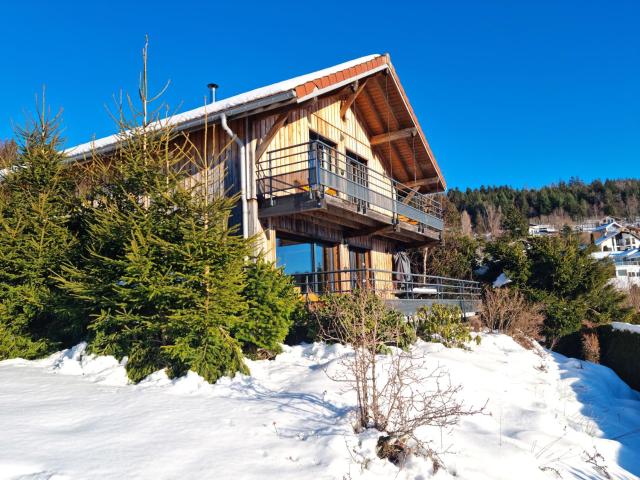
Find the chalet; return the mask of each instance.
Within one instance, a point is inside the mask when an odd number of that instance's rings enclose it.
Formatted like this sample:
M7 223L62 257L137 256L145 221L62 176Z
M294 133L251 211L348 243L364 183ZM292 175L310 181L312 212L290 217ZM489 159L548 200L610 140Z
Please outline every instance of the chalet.
M608 257L614 261L616 272L615 285L621 288L627 288L632 285L640 285L640 247L619 252L613 253Z
M218 153L205 150L233 143L225 153L220 182L229 192L242 194L237 219L245 236L254 236L258 239L256 248L294 277L302 292L312 298L323 292L346 292L358 286L375 289L390 303L408 313L420 305L438 302L460 304L465 311L473 310L480 292L476 282L427 276L412 272L405 250L412 248L433 245L441 241L444 226L441 196L446 188L446 182L388 55L371 55L211 103L199 108L173 116L170 121L176 130L182 132L206 155ZM95 153L107 154L117 147L118 136L111 136L68 149L70 160L87 160Z
M621 252L634 249L640 247L640 237L635 233L626 229L608 229L603 231L603 235L593 241L600 252Z
M548 236L555 235L559 232L553 225L547 224L538 224L530 223L528 230L529 235L534 236Z

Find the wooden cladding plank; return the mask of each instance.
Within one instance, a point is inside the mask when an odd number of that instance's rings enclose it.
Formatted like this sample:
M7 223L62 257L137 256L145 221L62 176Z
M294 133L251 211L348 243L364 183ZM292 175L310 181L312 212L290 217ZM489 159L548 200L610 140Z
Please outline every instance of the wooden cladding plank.
M406 138L411 137L417 134L417 129L413 127L410 127L373 136L370 141L370 144L373 146Z

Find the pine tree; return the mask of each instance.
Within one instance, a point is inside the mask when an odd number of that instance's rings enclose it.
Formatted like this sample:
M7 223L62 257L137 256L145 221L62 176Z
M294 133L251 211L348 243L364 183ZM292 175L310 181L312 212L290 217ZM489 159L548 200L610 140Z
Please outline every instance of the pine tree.
M487 252L491 261L490 278L494 278L499 272L505 272L512 281L513 286L525 292L532 301L543 303L545 311L544 333L550 346L554 346L559 338L579 330L583 327L606 324L612 321L623 321L632 313L624 304L624 294L616 290L609 282L613 266L608 260L596 259L591 256L592 251L581 247L577 238L570 234L565 236L551 237L531 237L527 239L515 241L500 240L487 245Z
M93 352L127 358L127 373L131 380L138 381L156 370L165 369L170 376L179 376L191 369L212 383L221 376L248 371L243 361L242 343L232 335L247 319L247 301L243 295L245 284L245 260L250 254L250 241L237 235L237 228L229 226L230 217L237 198L211 194L209 176L224 150L214 158L208 155L198 157L198 150L189 148L188 139L177 136L166 122L149 113L145 73L140 91L142 107L139 113L139 124L123 121L124 115L117 115L121 132L118 148L107 160L95 159L83 215L86 234L83 239L86 260L78 267L69 266L60 280L65 289L77 298L83 300L90 318L90 347ZM186 166L201 168L200 181L185 182ZM204 138L210 138L206 125Z
M520 238L528 235L528 222L526 218L519 209L513 206L507 206L504 210L504 214L502 218L502 229L512 238Z
M43 101L43 107L31 124L19 131L20 144L17 154L8 156L0 186L0 359L18 356L29 358L41 356L62 345L67 346L78 340L83 333L83 325L75 304L58 286L54 278L60 272L63 263L75 263L79 254L75 220L76 216L75 185L72 171L64 166L64 156L59 152L60 138L58 134L59 116L50 118Z
M248 302L248 310L247 321L238 325L234 330L233 335L242 343L244 351L254 354L261 350L270 355L281 352L281 345L284 341L292 325L293 315L301 306L301 298L293 283L292 278L286 275L281 268L277 268L272 264L260 258L246 266L247 276L246 285L243 293Z

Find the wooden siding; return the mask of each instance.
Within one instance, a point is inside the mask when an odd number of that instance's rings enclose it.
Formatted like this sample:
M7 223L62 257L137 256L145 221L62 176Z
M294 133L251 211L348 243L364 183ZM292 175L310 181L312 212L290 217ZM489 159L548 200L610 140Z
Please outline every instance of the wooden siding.
M392 176L393 172L386 170L380 157L371 147L367 130L360 118L357 109L348 109L343 121L340 115L341 102L348 93L343 95L335 95L310 102L300 107L289 110L287 123L277 131L265 149L266 152L309 142L309 134L311 130L335 143L339 152L343 154L349 151L367 160L369 170ZM288 217L280 217L264 220L256 225L257 249L263 251L269 259L275 261L275 231L293 233L310 238L336 243L339 247L340 268L349 268L348 245L364 248L371 250L371 268L392 270L392 252L395 247L393 240L367 237L355 237L344 240L340 227L329 225L320 219L314 220L293 215ZM251 139L257 144L266 136L282 112L275 112L272 114L252 119ZM273 167L279 167L281 172L288 171L287 158L274 160ZM253 177L257 177L257 172L253 171Z

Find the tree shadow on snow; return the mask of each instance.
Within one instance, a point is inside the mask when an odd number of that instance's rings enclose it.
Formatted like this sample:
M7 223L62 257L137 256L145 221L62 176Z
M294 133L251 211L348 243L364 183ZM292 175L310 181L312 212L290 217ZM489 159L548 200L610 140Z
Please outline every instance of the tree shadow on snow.
M274 423L278 435L287 438L306 438L310 436L344 435L344 420L353 409L352 407L339 407L326 400L323 395L285 390L281 391L272 390L260 385L253 384L249 385L231 385L231 389L244 396L244 400L258 402L263 405L271 405L274 413L274 420L279 412L297 417L295 424L302 427L293 427L289 425ZM288 424L294 423L287 421Z

